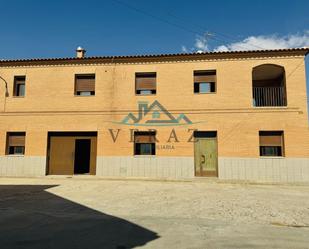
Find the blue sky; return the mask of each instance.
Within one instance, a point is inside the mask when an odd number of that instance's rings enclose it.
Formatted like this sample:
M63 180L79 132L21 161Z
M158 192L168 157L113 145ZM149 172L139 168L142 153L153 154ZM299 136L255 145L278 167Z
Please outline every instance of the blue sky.
M309 0L278 0L258 1L236 0L232 1L224 0L217 1L195 0L188 1L172 0L108 0L100 1L90 0L86 1L52 0L48 1L30 0L0 0L1 13L0 18L0 58L68 57L73 56L75 48L79 45L86 47L88 56L103 55L119 55L165 53L175 53L184 51L211 50L224 47L230 49L267 47L275 45L290 46L309 44ZM205 32L210 32L212 36L204 36ZM309 63L307 58L307 69Z

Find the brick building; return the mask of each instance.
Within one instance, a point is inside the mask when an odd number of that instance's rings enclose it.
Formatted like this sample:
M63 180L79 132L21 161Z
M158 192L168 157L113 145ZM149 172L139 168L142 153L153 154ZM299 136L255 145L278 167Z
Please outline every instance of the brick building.
M76 58L31 59L19 60L0 60L0 176L33 176L87 174L108 177L189 178L208 176L229 179L271 182L309 182L309 135L304 56L309 52L309 48L273 50L150 55L101 57L85 57L85 51L79 47Z

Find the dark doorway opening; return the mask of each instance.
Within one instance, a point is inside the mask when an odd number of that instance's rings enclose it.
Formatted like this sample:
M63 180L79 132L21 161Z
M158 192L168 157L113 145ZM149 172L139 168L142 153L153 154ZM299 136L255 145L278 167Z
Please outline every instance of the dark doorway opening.
M75 142L75 151L74 170L74 174L82 174L89 173L90 171L90 159L91 143L91 139L76 139Z

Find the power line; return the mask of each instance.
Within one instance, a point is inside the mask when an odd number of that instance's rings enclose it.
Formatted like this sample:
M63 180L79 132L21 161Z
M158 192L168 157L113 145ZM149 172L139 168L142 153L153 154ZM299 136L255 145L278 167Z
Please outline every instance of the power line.
M214 37L216 36L211 36L211 33L208 32L202 33L201 32L194 29L188 28L184 26L170 21L166 19L150 13L124 2L119 0L111 0L114 2L118 4L128 8L142 14L146 16L152 17L152 18L168 24L172 26L176 27L190 33L203 37L207 36L208 39L211 39L219 41L225 43L229 43L229 41L224 40ZM235 46L237 46L240 48L248 50L249 49L245 47L238 44L235 44ZM213 33L215 34L219 34L220 33L214 32ZM259 47L257 48L264 49L260 47Z
M166 23L173 26L183 30L194 34L201 35L200 33L194 30L188 29L187 28L177 24L171 22L165 19L152 14L140 9L133 6L124 2L117 0L111 0L119 4L135 11L147 16L149 16L153 18Z
M190 33L203 37L207 36L208 39L211 39L219 41L225 43L229 43L230 41L223 40L218 38L213 35L214 34L218 36L225 37L225 38L237 43L239 41L234 38L230 38L232 37L224 34L218 32L210 31L204 32L204 28L203 26L199 25L194 25L197 27L205 33L199 33L201 32L194 29L188 28L182 25L177 24L166 19L152 14L122 1L118 0L111 0L118 4L133 10L146 16L149 16L155 19L173 26ZM181 22L186 22L185 20L181 18L170 13L167 13L177 19L183 21ZM250 50L250 48L242 46L238 44L234 45L247 50ZM286 77L288 78L292 75L299 66L299 65ZM265 49L265 48L252 44L250 45L253 46L259 49ZM306 101L309 102L309 100Z
M229 35L226 35L222 33L216 32L212 30L209 30L208 28L208 32L215 34L215 35L223 37L224 39L228 39L233 42L239 42L239 40L238 40L233 37ZM173 14L169 12L168 13L169 15L179 20L184 22L185 23L188 21L183 18L180 18L180 17ZM198 24L193 24L197 27L202 31L206 30L205 27ZM265 49L265 48L252 44L250 45L253 46L259 49ZM219 41L221 41L220 39Z

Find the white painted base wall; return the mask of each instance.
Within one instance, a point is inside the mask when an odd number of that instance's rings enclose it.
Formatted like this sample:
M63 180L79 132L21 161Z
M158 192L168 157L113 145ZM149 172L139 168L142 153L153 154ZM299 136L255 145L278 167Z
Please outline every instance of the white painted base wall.
M114 177L138 177L161 178L169 178L173 179L188 178L194 178L194 157L166 157L132 156L115 157L111 156L107 156L105 157L97 157L97 163L96 174L97 176Z
M42 156L0 156L0 176L4 176L25 177L30 176L28 177L39 176L44 176L46 172L46 157Z
M283 183L309 183L309 158L248 158L226 157L219 157L218 165L219 179L226 180L242 180L254 182ZM156 178L179 179L190 179L194 178L194 157L167 157L121 156L119 157L107 156L105 157L97 157L97 162L96 175L103 177L139 177ZM46 170L46 157L42 156L0 156L0 176L29 177L45 176Z
M243 180L259 182L280 183L301 183L305 182L309 183L309 158L249 158L219 157L219 178L227 180Z
M256 182L281 183L309 183L309 158L249 158L219 157L218 168L219 179L226 180L238 180ZM106 177L138 177L161 178L177 179L194 178L194 157L114 157L110 156L108 157L97 157L97 168L96 175Z

